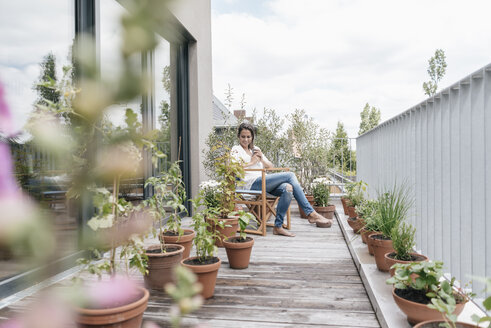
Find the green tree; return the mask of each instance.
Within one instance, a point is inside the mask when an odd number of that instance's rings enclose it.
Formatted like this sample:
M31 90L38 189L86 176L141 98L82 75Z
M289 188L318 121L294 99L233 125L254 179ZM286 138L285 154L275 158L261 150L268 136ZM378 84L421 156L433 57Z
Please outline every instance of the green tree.
M345 170L353 168L353 157L350 152L349 141L344 125L341 121L338 121L336 131L332 138L332 145L330 153L330 158L334 166L339 169Z
M360 114L361 119L359 131L359 135L360 135L372 129L377 126L380 122L381 116L380 110L373 106L370 106L367 102L364 108Z
M159 105L160 113L158 116L158 120L160 127L156 140L160 144L159 146L161 151L167 156L166 161L169 161L171 157L170 140L170 132L171 128L170 119L170 105L167 100L162 100ZM167 64L163 69L162 74L162 86L167 93L170 94L171 88L170 68Z
M59 91L54 88L47 87L45 83L50 83L55 85L57 81L56 72L56 57L51 52L44 56L40 64L41 73L38 81L34 87L38 94L38 99L36 100L36 104L46 105L48 100L53 103L58 103L60 99L60 95Z
M447 66L446 61L445 52L441 49L436 49L434 56L429 59L428 63L429 65L427 71L431 80L423 83L423 89L426 95L430 97L436 94L438 83L443 77L445 75Z

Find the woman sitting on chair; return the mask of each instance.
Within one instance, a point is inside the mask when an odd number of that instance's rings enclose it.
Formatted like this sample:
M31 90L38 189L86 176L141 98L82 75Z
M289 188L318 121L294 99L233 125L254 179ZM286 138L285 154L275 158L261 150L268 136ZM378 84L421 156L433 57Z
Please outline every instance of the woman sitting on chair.
M279 235L292 237L296 236L282 227L284 219L293 197L296 199L299 205L305 213L310 223L316 223L317 227L327 228L332 225L332 221L325 218L316 212L307 200L303 191L294 173L290 172L266 174L266 192L276 196L280 197L277 207L273 233ZM269 161L259 148L254 146L254 129L252 125L248 123L242 123L238 129L239 145L234 146L231 150L231 154L237 161L242 161L244 168L251 169L273 168L273 164ZM244 189L253 190L261 190L262 186L262 174L258 171L246 171L244 179L245 184Z

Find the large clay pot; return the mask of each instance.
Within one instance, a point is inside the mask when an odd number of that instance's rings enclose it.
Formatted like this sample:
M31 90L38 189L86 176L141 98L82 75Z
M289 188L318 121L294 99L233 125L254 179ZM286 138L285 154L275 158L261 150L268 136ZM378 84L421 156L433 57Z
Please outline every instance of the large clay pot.
M329 205L324 207L320 206L314 206L315 211L327 219L332 220L334 216L335 208L335 206L333 205Z
M314 204L314 199L313 195L305 195L305 196L307 200L310 204L312 207ZM299 205L299 210L301 218L305 219L308 217Z
M377 232L366 230L364 226L363 228L359 229L361 230L359 231L362 239L362 242L365 244L367 244L368 236Z
M138 300L132 303L114 308L100 309L94 309L76 308L75 310L77 314L76 317L77 327L86 328L94 328L98 327L109 328L140 328L142 323L143 314L147 306L149 295L148 289L140 288L142 292L142 297Z
M365 222L363 219L359 218L349 218L347 222L353 230L355 234L359 234L361 229L365 226Z
M370 236L375 234L379 234L380 232L371 231L367 233L366 238L366 242L369 254L373 256L374 254L373 242L374 242L370 237Z
M246 241L237 242L241 239L241 236L231 237L222 241L226 250L229 263L230 267L234 269L244 269L248 267L250 261L250 257L254 243L254 239L250 237L246 237Z
M355 207L351 206L348 206L347 208L348 212L348 216L349 218L353 218L357 217L357 215Z
M391 278L395 273L395 269L390 268L393 265L397 263L405 264L409 263L418 262L425 262L429 261L428 257L424 256L424 255L416 253L410 253L410 256L411 255L418 258L418 259L411 261L403 261L394 259L392 256L395 255L395 252L390 252L385 254L385 259L387 266L389 266L389 271ZM414 279L418 276L416 275L415 275Z
M389 252L394 252L393 246L392 244L392 240L377 239L378 236L382 236L382 234L372 234L369 238L372 242L372 246L374 253L375 261L378 269L384 272L388 272L390 268L387 264L385 260L385 254Z
M215 238L215 245L219 247L223 247L223 239L230 237L235 236L238 229L238 217L229 217L227 218L218 218L214 219L210 218L207 218L207 222L209 223L211 229L217 231L220 237ZM224 222L224 228L222 228L217 224L215 222L216 219L219 222Z
M216 257L212 257L218 261L208 264L195 264L198 263L197 257L189 257L191 258L181 260L181 264L192 271L196 274L198 278L198 282L201 283L203 288L201 293L202 297L206 299L210 298L214 295L214 291L216 283L218 271L221 264L221 260Z
M425 321L417 324L412 328L441 328L440 324L445 322L441 320L428 320L430 321ZM456 328L476 328L476 326L477 325L460 322L456 322Z
M166 244L164 248L168 251L164 253L160 252L160 245L152 245L146 249L146 254L148 258L148 274L144 275L145 285L149 288L157 290L164 290L165 283L171 282L175 282L175 278L173 270L181 261L183 256L184 248L182 245L172 244ZM148 251L159 251L158 253L152 253Z
M343 197L341 197L341 200L343 208L344 214L347 215L348 213L348 209L347 209L349 200Z
M196 234L195 234L194 230L190 229L184 229L184 234L181 236L167 235L163 234L165 244L176 244L181 245L184 247L184 251L182 257L184 259L189 258L192 247L192 242Z
M442 320L442 314L437 310L428 308L426 304L417 303L405 299L397 295L394 288L392 291L393 299L394 297L395 302L401 310L403 312L406 314L408 322L414 325L421 322L431 320ZM459 315L462 311L466 303L458 303L454 312L454 314Z

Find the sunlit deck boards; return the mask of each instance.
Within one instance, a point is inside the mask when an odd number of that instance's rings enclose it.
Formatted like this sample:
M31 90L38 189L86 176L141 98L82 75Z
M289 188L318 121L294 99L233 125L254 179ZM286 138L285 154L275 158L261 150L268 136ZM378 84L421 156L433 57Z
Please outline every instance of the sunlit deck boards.
M317 228L299 217L296 205L293 205L292 230L298 235L293 238L274 236L270 227L266 237L254 236L255 243L249 268L242 270L229 269L225 249L219 249L219 256L223 261L219 273L214 297L206 301L202 308L185 319L184 324L204 323L211 327L294 327L321 326L344 327L380 327L337 223L330 229ZM145 317L162 325L167 322L170 303L169 299L162 293L152 293Z

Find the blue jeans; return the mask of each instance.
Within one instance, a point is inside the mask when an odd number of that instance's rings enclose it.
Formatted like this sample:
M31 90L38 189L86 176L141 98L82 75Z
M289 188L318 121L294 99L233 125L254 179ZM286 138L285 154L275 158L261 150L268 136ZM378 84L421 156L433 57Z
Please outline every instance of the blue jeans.
M266 191L271 194L280 197L276 211L276 217L274 225L277 227L281 227L282 225L293 196L294 196L302 210L308 215L315 211L307 200L303 191L294 173L290 172L282 172L280 173L275 173L266 175ZM258 177L253 183L250 190L262 190L262 177ZM286 190L288 183L293 187L293 193Z

